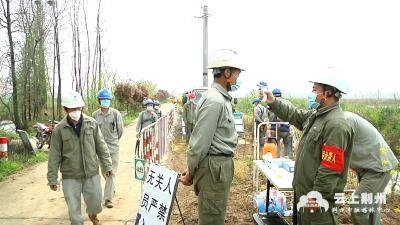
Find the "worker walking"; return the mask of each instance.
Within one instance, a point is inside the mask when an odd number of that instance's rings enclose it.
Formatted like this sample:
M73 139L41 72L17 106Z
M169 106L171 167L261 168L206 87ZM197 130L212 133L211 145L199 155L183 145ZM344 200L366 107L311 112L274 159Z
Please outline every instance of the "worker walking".
M383 203L375 200L380 197L378 195L385 196L384 191L391 178L391 171L397 167L398 161L383 137L373 125L357 114L350 112L345 112L345 116L347 120L354 129L354 136L352 157L350 163L350 168L357 173L359 184L354 193L355 196L358 196L358 201L363 196L372 195L371 202L367 203L354 204L350 204L352 221L356 225L377 225L381 224L380 211L378 210ZM368 208L366 212L361 211L364 208ZM373 208L372 212L368 211Z
M237 90L239 87L237 80L243 68L238 59L236 52L224 49L218 51L210 57L209 69L213 69L214 81L210 89L205 92L197 106L196 111L196 121L191 139L190 138L187 156L188 168L181 176L180 181L185 185L189 185L194 184L195 192L198 198L199 225L224 225L227 205L231 185L234 174L234 163L233 158L237 143L237 134L235 128L231 99L233 98L227 92Z
M184 104L183 109L183 115L182 113L183 120L185 124L186 142L188 143L190 139L194 127L195 119L195 113L196 105L194 102L194 101L196 97L195 93L192 92L188 94L188 101Z
M339 100L347 91L347 87L339 80L335 79L337 71L330 67L324 77L312 81L314 98L318 105L317 110L301 110L288 103L277 98L269 91L263 92L263 97L268 103L272 112L284 121L287 121L303 132L299 144L298 154L296 156L293 185L295 200L300 208L298 215L299 225L320 224L337 224L337 215L331 210L335 203L335 193L342 193L347 180L347 174L352 150L353 138L353 131L339 105ZM328 209L321 207L321 202L319 196L325 199L329 205ZM316 196L307 197L309 193ZM307 202L299 202L300 198Z
M158 118L161 118L162 114L162 112L160 108L160 101L158 100L154 100L154 106L153 104L154 112L157 114Z
M140 113L138 117L137 125L136 127L137 137L139 137L142 130L142 129L151 124L156 122L158 118L157 114L154 111L153 105L153 101L150 99L148 99L144 101L143 104L145 106L145 110Z
M116 109L110 107L112 98L111 92L108 89L104 88L98 92L97 98L101 108L92 113L92 117L97 121L99 125L105 141L109 149L112 162L112 166L113 176L104 176L105 182L106 180L104 191L104 205L108 208L113 208L113 203L112 201L115 194L115 187L116 175L118 167L119 161L119 141L122 136L124 128L123 120L120 112ZM105 169L104 165L100 163L101 167L102 174L105 174Z
M83 225L83 219L81 215L81 196L82 194L86 205L86 211L93 225L98 225L99 223L97 216L102 210L101 202L102 196L98 158L104 166L105 176L113 176L111 161L109 151L107 145L104 140L99 126L96 120L82 113L84 103L80 94L74 91L65 93L62 98L62 105L67 114L53 131L49 155L47 179L51 190L56 191L59 185L58 178L58 170L60 170L62 177L62 187L65 200L68 206L69 216L72 225Z

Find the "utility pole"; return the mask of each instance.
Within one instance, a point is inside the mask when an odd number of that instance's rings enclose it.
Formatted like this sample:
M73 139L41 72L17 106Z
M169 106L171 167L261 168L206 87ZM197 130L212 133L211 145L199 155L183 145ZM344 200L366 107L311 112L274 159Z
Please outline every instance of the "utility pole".
M208 16L209 16L207 7L206 4L203 8L203 17L202 15L203 21L203 87L208 87Z

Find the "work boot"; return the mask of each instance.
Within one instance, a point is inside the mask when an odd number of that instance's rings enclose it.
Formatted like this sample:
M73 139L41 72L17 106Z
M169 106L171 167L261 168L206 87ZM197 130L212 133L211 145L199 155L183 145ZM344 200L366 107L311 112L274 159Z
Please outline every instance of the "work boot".
M111 200L105 200L105 204L104 205L108 208L113 208L113 204Z
M97 214L93 214L95 215L88 215L93 224L94 225L100 225L99 219L97 218Z

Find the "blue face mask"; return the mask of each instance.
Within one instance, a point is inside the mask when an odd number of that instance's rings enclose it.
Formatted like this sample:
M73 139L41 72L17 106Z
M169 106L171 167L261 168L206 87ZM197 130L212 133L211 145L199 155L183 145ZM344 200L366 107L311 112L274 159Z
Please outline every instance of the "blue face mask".
M313 92L311 92L308 96L307 98L308 100L309 109L317 109L320 105L320 103L316 102L317 94Z
M111 100L107 99L102 100L100 101L101 103L101 107L105 108L109 108L111 103Z
M241 81L237 79L236 84L229 86L231 87L231 91L235 91L239 89L240 87Z

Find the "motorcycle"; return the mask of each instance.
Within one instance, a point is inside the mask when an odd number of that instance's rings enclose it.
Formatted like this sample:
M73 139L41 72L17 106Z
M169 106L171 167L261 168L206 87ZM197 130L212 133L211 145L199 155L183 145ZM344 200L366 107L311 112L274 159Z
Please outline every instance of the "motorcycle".
M49 123L47 126L44 124L39 122L32 126L37 130L37 132L35 138L34 138L36 142L36 146L39 150L40 149L46 144L48 144L49 149L50 148L50 144L52 132L57 124L58 124L58 121L49 121Z

